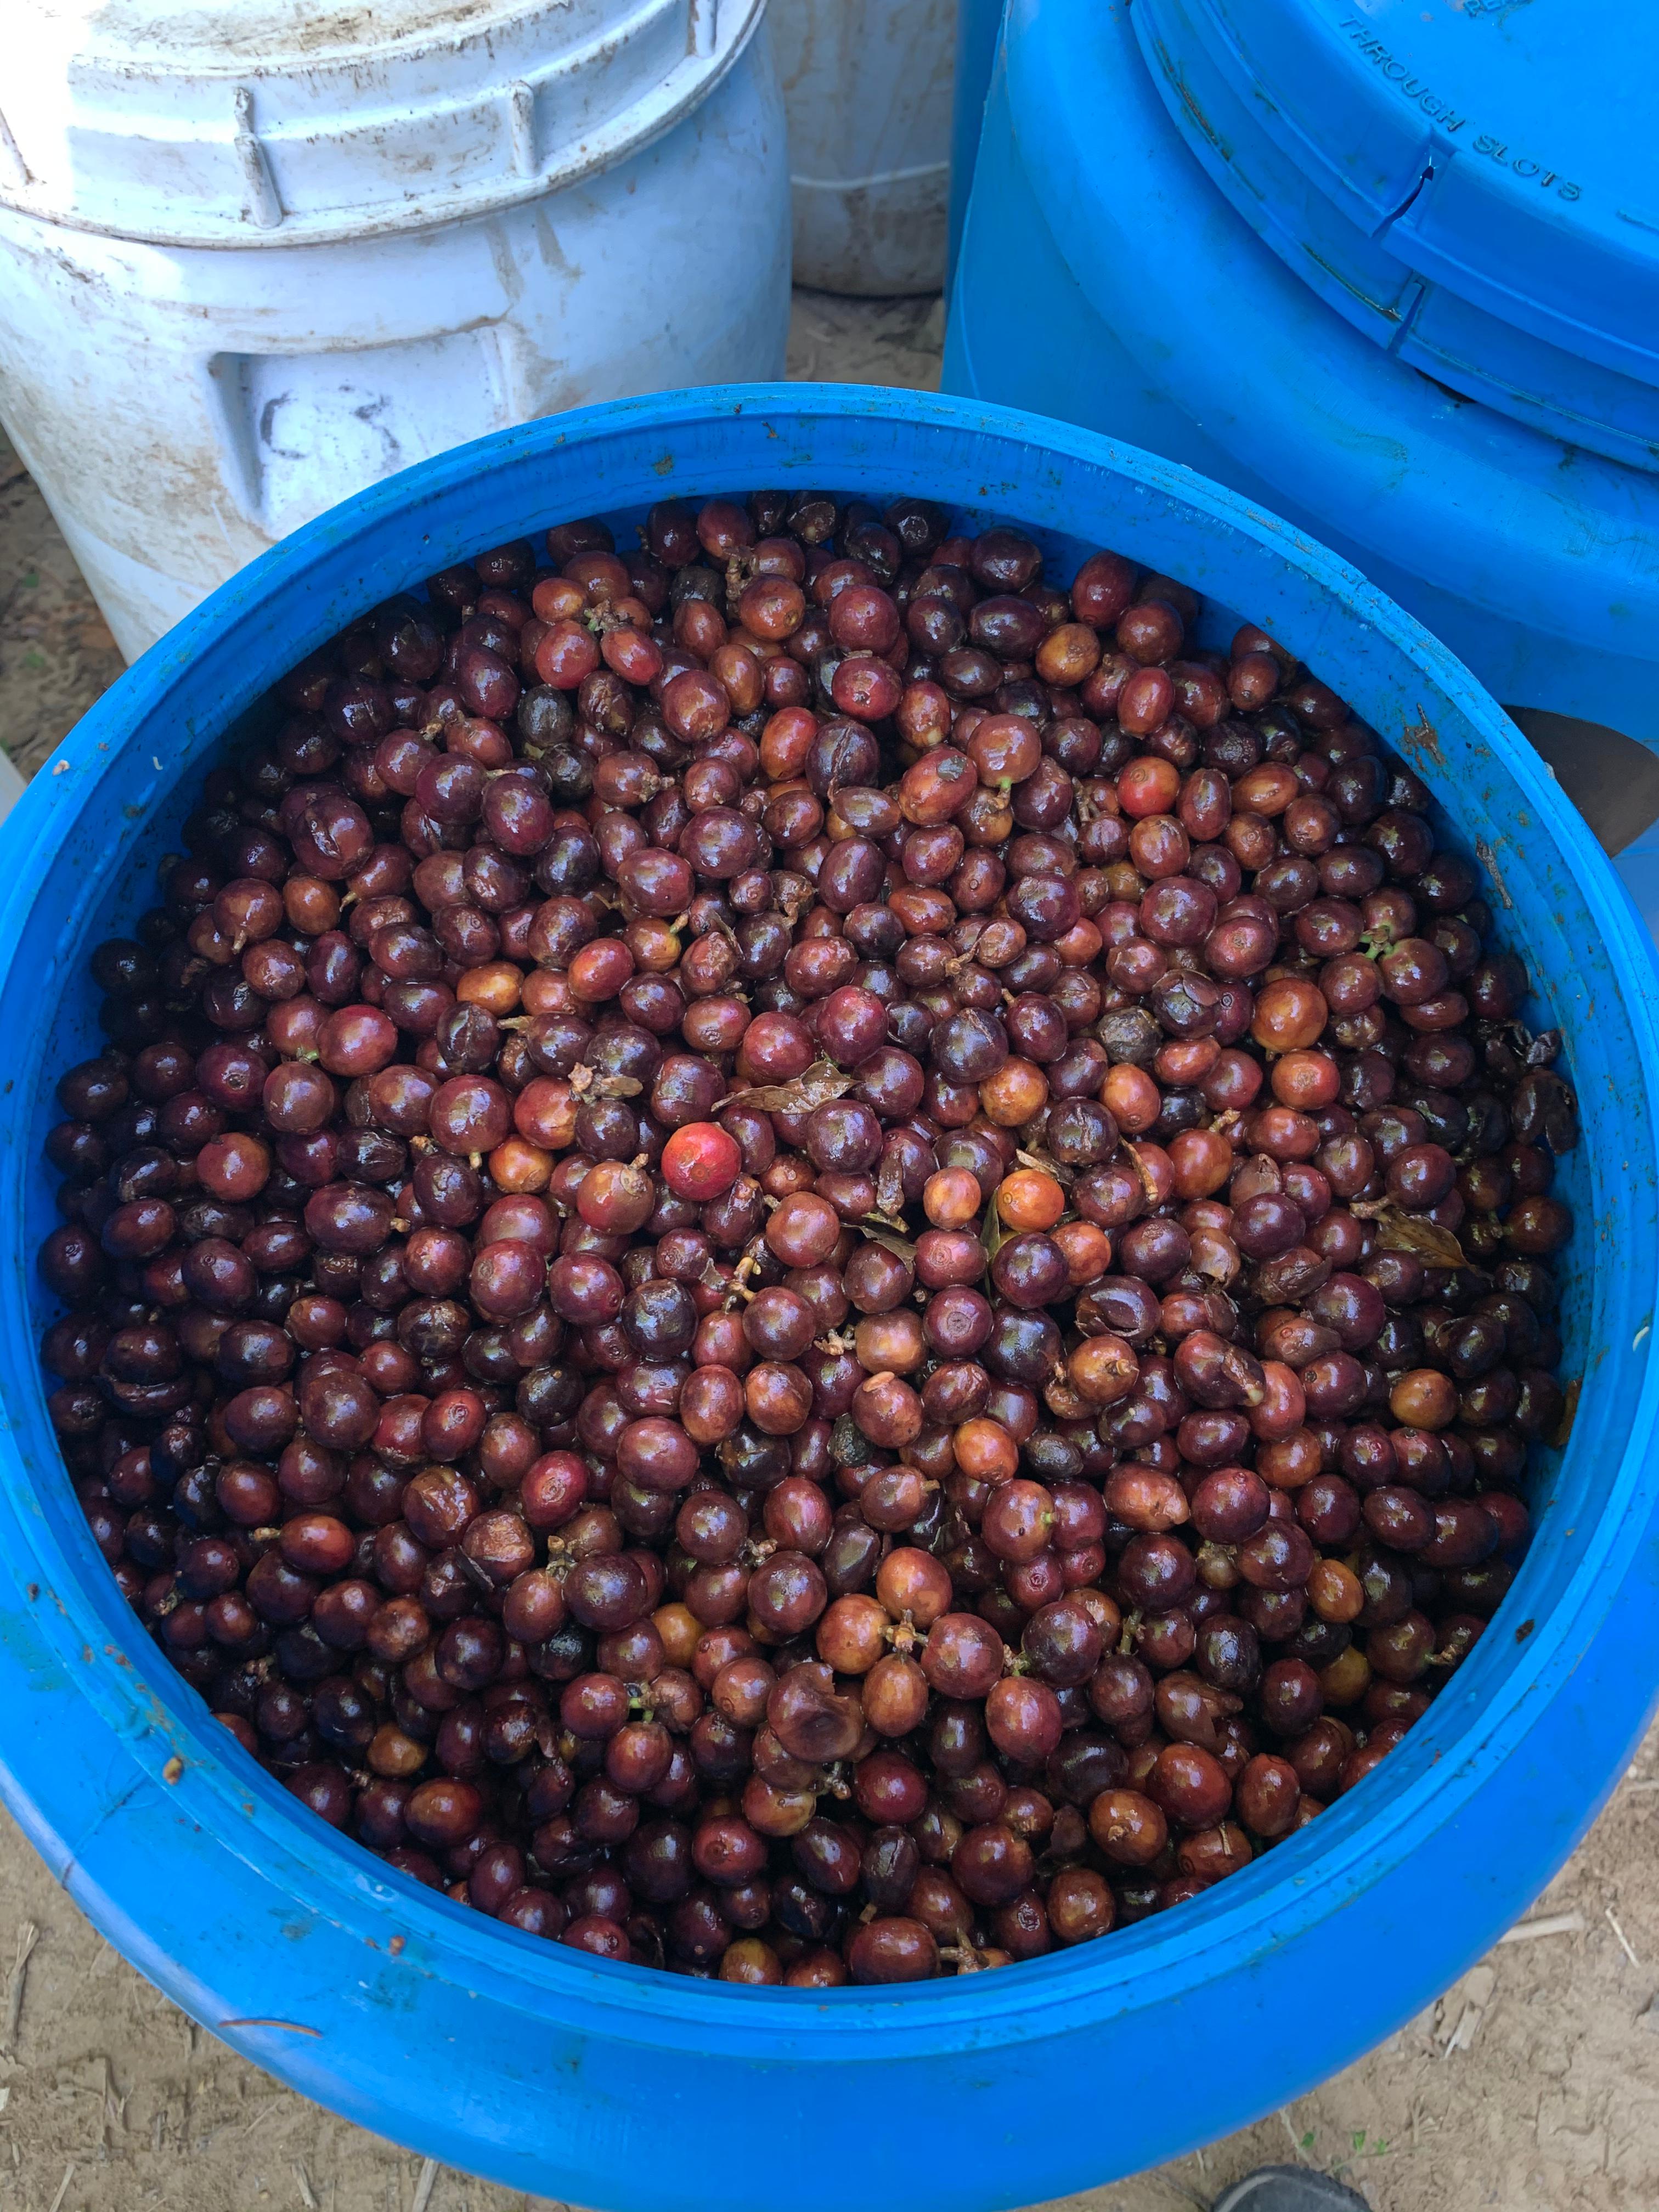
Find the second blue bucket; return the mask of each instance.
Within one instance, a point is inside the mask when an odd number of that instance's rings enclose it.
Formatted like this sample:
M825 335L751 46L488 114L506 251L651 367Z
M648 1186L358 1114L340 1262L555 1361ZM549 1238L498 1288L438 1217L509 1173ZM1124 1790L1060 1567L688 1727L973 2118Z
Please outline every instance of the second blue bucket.
M1386 0L1358 12L1328 0L1009 0L955 276L945 368L945 388L1086 424L1185 463L1298 524L1352 561L1444 641L1505 705L1580 718L1659 747L1659 390L1605 368L1610 345L1587 328L1570 356L1571 315L1559 301L1509 299L1510 322L1459 305L1442 283L1432 328L1413 269L1447 268L1452 247L1431 258L1423 208L1479 201L1464 243L1498 264L1548 176L1556 231L1572 216L1578 229L1521 258L1540 294L1616 241L1626 257L1603 290L1645 328L1618 356L1659 380L1655 326L1650 131L1611 131L1601 106L1607 55L1574 12L1471 5L1455 15ZM1607 205L1559 198L1564 175L1531 162L1503 117L1532 112L1563 173L1581 156ZM1492 111L1466 129L1417 63L1417 46L1451 55ZM1649 22L1597 9L1622 79L1640 82ZM1335 181L1321 167L1322 105L1349 134ZM1364 229L1395 183L1407 209L1382 209L1396 264ZM1249 69L1217 28L1222 16L1252 46ZM1631 173L1601 179L1609 137Z

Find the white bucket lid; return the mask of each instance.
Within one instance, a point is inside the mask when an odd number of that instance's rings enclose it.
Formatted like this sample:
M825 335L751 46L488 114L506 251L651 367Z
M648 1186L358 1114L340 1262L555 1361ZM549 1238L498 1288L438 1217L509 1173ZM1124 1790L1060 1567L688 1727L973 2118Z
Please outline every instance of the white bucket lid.
M607 166L664 132L707 95L748 41L766 0L9 0L0 82L0 204L77 228L167 245L313 244L454 220L534 197Z

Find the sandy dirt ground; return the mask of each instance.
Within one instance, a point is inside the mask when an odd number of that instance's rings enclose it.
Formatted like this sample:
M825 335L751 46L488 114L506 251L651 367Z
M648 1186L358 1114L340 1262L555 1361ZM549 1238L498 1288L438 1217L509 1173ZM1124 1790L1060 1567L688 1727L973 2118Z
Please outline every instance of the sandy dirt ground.
M1379 2212L1644 2212L1659 2203L1659 1729L1656 1729L1579 1852L1528 1916L1534 1931L1505 1940L1425 2014L1316 2093L1201 2154L1066 2202L1062 2212L1185 2212L1258 2163L1296 2160L1343 2177ZM107 1947L52 1881L11 1823L0 1814L0 2205L25 2212L526 2212L541 2203L416 2159L290 2093L196 2027ZM120 669L119 657L37 490L0 439L0 739L27 775ZM793 376L927 387L936 383L941 322L936 301L856 303L799 295L789 357Z
M0 742L25 778L33 773L124 666L122 657L35 485L0 430Z

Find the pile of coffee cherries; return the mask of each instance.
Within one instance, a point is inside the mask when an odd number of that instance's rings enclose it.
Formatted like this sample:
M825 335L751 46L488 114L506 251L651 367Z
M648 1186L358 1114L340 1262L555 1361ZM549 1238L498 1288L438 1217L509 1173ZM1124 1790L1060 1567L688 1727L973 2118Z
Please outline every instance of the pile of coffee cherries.
M94 952L106 1048L64 1075L48 1154L64 1179L40 1271L66 1312L45 1334L52 1416L93 1536L140 1620L237 1741L314 1813L395 1869L518 1929L604 1957L739 1983L817 1988L977 1971L1092 1940L1195 1896L1295 1832L1383 1761L1488 1626L1525 1542L1527 1449L1564 1422L1552 1259L1570 1235L1552 1164L1576 1139L1574 1103L1467 860L1437 846L1425 787L1268 635L1201 649L1192 592L1099 552L1062 586L1018 530L957 535L933 506L765 493L655 507L627 543L595 520L487 550L368 614L280 684L262 737L213 771L134 935Z

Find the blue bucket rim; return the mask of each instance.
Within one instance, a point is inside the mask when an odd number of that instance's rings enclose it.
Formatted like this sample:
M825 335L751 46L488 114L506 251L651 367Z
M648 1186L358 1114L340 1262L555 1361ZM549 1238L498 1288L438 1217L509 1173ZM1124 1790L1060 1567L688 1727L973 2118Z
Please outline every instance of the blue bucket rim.
M1659 1497L1647 1449L1659 1412L1659 1342L1648 1332L1638 1400L1602 1513L1551 1610L1494 1670L1478 1650L1458 1680L1499 1674L1480 1698L1444 1696L1389 1758L1387 1794L1363 1784L1252 1867L1167 1916L1002 1973L879 1989L745 1989L601 1961L508 1929L392 1872L302 1808L236 1745L151 1644L109 1583L101 1590L43 1517L18 1438L43 1465L62 1467L45 1413L26 1261L0 1281L0 1504L27 1555L5 1558L5 1579L32 1587L35 1626L115 1736L166 1777L177 1812L302 1905L360 1925L397 1925L461 1986L530 1997L544 2015L623 2042L747 2053L758 2033L777 2057L817 2062L971 2050L1102 2021L1134 2007L1138 1985L1167 1997L1271 1953L1346 1905L1375 1879L1379 1853L1394 1865L1453 1820L1493 1756L1512 1753L1542 1703L1559 1693L1613 1602ZM221 587L118 679L35 777L0 836L0 996L10 987L20 927L74 827L87 781L166 703L186 672L234 629L262 646L244 665L260 672L200 743L222 736L276 678L338 626L337 610L296 651L290 623L279 647L264 617L307 581L315 557L365 540L385 521L418 525L421 509L495 470L644 428L665 433L740 417L848 420L974 434L1006 445L1011 476L979 488L989 507L1020 522L1019 471L1054 456L1115 475L1256 544L1352 611L1418 669L1519 787L1564 854L1620 975L1623 1008L1647 1064L1659 1067L1659 1026L1649 951L1612 866L1524 739L1460 661L1410 617L1308 534L1184 467L1079 428L983 403L878 387L780 384L718 387L605 403L480 439L376 484L294 534ZM7 1097L3 1199L18 1196L33 1095ZM0 1744L0 1785L11 1808L44 1850L55 1841L33 1813L27 1782ZM279 2072L284 2059L258 2032L283 2021L205 2020L224 2039ZM108 1668L85 1665L123 1615L132 1651ZM672 455L655 494L708 495L728 486L673 480ZM1650 1091L1642 1127L1650 1159L1659 1159L1659 1105ZM164 1985L190 2010L203 1987L180 1968ZM200 772L196 758L166 788ZM0 1683L19 1667L0 1656Z

